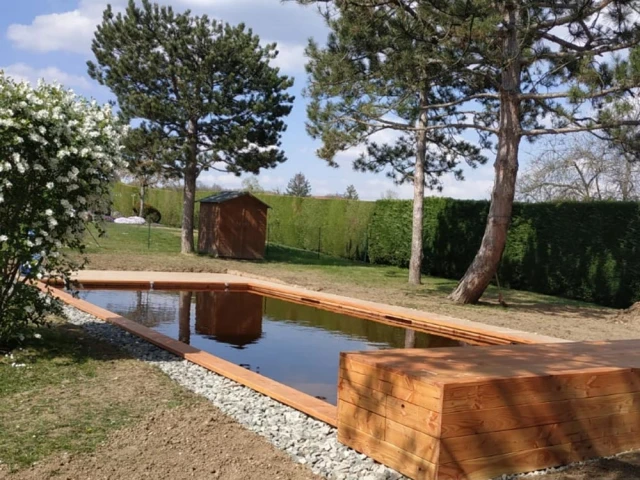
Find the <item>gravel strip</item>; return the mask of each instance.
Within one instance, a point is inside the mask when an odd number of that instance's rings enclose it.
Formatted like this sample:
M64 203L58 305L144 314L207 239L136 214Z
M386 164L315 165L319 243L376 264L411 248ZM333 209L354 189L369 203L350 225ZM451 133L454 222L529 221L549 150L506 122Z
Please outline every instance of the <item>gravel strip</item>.
M206 369L182 359L100 319L69 306L65 306L65 313L70 323L81 326L91 335L119 346L135 357L159 368L175 381L187 389L205 397L222 411L250 430L264 437L278 448L285 451L296 461L309 467L315 473L331 480L400 480L406 477L339 443L336 429L294 409Z

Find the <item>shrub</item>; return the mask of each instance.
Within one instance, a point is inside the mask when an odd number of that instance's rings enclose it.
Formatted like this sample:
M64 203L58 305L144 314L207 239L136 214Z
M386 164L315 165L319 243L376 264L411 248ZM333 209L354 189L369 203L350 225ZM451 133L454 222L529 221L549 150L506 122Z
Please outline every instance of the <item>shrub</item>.
M141 217L148 221L152 223L160 223L162 218L160 211L151 205L145 203L143 206L143 211ZM139 215L139 208L135 207L134 206L133 211L135 215Z
M120 166L120 138L124 130L116 121L109 106L101 106L83 99L57 85L39 84L35 89L25 83L16 83L0 73L0 342L5 344L23 335L30 323L41 324L49 313L60 313L60 309L49 293L41 294L34 282L46 275L60 277L67 283L71 271L81 266L66 253L69 249L83 251L86 224L109 210L109 182L113 180L115 168Z

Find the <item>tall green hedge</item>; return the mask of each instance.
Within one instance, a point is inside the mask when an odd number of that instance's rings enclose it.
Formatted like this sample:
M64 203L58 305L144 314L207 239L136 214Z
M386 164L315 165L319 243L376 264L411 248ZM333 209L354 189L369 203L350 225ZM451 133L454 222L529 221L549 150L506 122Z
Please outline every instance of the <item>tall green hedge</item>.
M319 247L321 252L330 255L360 260L366 260L368 239L367 230L371 216L375 207L375 202L368 202L339 199L321 199L279 196L261 196L262 199L272 207L269 213L269 241L293 247L316 251Z
M330 255L365 261L367 250L367 229L371 215L375 207L375 202L368 202L339 199L318 199L259 194L257 196L271 207L268 216L268 233L269 241L297 248L316 251L320 245L320 252ZM146 203L158 209L162 215L162 223L168 226L180 227L182 218L182 191L171 189L149 189L146 196ZM112 189L113 209L124 215L132 215L133 209L139 202L139 191L137 187L117 183ZM196 199L203 198L216 192L201 189L197 194ZM196 203L196 225L198 225L199 203Z
M499 272L500 281L504 286L593 302L607 306L626 307L640 298L640 204L631 202L601 202L575 203L516 204L505 250ZM441 198L429 198L425 200L423 273L430 275L456 279L461 277L477 252L484 230L489 204L484 201L464 201ZM370 226L369 256L372 262L407 266L410 258L411 201L378 201Z
M505 251L499 272L500 281L504 286L588 301L610 306L625 307L640 299L640 204L628 202L516 204ZM370 202L336 199L321 199L266 195L257 195L273 208L269 212L269 241L293 247L316 251L319 245L322 253L381 264L407 266L409 262L412 212L411 201L385 200ZM425 202L423 270L425 274L455 279L460 278L476 254L483 234L489 205L487 201L463 201L444 198L426 198ZM182 191L167 189L150 189L146 202L161 211L163 224L177 227L181 224ZM138 200L137 188L119 184L113 187L114 208L124 214L130 215ZM214 192L200 190L196 198L202 198Z

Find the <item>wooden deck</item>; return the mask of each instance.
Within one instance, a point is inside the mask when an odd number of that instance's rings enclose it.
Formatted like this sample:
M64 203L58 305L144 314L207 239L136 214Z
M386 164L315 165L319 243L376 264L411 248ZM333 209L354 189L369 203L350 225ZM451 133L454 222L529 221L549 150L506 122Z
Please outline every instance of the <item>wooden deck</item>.
M640 340L621 341L406 350L342 353L338 399L338 435L340 441L415 479L488 479L504 474L525 472L640 448Z

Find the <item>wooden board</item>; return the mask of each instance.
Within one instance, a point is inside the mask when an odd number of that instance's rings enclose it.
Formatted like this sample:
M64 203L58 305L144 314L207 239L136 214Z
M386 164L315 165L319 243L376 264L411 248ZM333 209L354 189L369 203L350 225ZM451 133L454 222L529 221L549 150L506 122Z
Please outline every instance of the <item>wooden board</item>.
M96 317L120 327L127 331L176 355L257 391L333 426L337 426L337 410L335 406L273 380L174 339L83 300L76 298L60 290L53 289L53 294L64 302Z
M625 341L619 344L615 342L584 342L554 345L521 345L488 347L394 350L343 353L340 366L340 386L338 396L338 428L340 441L400 471L411 478L430 478L439 480L486 479L504 474L520 473L640 448L640 368L640 341Z

